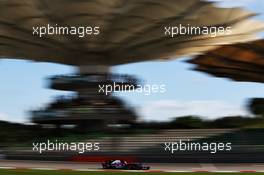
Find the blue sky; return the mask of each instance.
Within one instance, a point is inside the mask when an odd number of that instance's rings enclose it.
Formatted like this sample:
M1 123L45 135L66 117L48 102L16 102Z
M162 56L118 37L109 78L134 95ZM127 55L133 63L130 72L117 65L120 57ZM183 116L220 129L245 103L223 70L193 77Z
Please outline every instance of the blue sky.
M166 93L154 94L147 96L142 94L132 93L119 93L117 95L124 99L130 105L135 107L142 120L166 120L172 117L191 114L203 115L212 118L229 115L247 115L247 110L245 109L246 99L253 97L264 97L264 88L263 84L257 83L248 83L234 82L227 79L217 78L212 77L205 74L189 70L193 66L184 62L185 58L164 62L148 62L117 66L113 68L113 72L133 74L137 76L148 84L166 84ZM51 101L56 96L69 93L65 92L52 90L47 88L47 82L45 78L54 75L71 73L75 71L73 67L55 64L43 63L37 63L28 61L10 60L0 60L0 119L4 120L24 122L29 118L29 111L43 106ZM223 0L220 5L225 6L240 6L259 13L264 11L264 1L260 0L238 0L234 1L228 0ZM264 20L263 14L258 17L258 19Z

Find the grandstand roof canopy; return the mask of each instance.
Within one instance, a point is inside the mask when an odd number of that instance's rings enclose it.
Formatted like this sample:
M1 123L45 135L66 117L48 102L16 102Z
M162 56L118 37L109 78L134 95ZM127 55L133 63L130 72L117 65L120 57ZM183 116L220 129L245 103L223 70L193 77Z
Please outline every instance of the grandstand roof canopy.
M264 83L264 40L258 40L253 42L241 44L227 45L211 51L203 55L201 55L189 61L187 61L196 65L194 69L200 71L205 72L218 77L223 77L230 78L237 81L259 82Z
M0 58L21 59L77 65L90 64L113 65L158 59L170 59L185 55L206 51L213 48L217 45L238 42L243 42L255 39L254 34L263 28L262 24L256 21L249 19L256 14L237 8L219 8L210 2L198 0L0 0ZM209 35L189 35L179 36L172 38L164 35L164 26L178 26L179 24L195 26L232 26L232 34L213 37ZM81 38L75 35L47 35L40 37L32 34L34 27L48 26L47 24L54 26L100 26L100 34L88 36Z

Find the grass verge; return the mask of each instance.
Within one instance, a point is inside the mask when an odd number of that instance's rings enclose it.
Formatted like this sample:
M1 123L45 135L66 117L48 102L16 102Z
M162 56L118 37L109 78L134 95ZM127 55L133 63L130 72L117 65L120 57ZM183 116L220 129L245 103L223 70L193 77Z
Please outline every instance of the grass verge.
M48 171L32 170L0 170L0 175L145 175L149 173L145 172L86 172L68 171L54 171L46 170ZM172 173L154 172L150 172L151 174L158 175L263 175L264 173L251 173L253 172L245 173L207 173L203 172L185 173Z

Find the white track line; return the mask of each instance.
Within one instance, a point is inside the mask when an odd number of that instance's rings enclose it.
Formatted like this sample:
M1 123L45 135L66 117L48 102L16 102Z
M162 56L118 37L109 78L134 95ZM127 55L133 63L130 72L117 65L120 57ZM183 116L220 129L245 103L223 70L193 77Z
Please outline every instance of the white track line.
M14 167L0 167L0 169L17 169Z
M45 171L47 170L51 171L58 170L60 169L52 168L31 168L29 169L36 170L45 170Z

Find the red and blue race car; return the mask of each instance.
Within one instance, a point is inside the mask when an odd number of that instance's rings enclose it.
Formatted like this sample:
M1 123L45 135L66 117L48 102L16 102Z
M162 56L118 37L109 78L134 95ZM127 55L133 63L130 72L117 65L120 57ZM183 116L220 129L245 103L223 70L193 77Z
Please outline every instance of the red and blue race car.
M122 160L108 160L110 161L106 161L102 163L103 170L104 169L114 169L131 170L149 170L150 168L149 166L145 166L141 163L127 163L126 161Z

